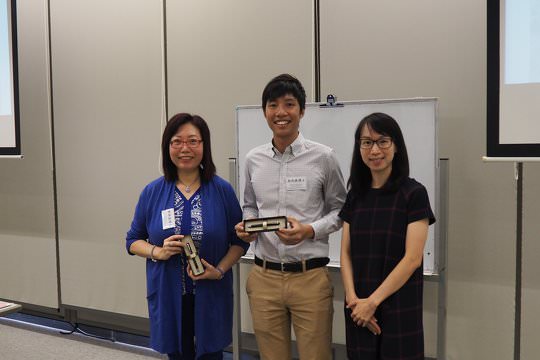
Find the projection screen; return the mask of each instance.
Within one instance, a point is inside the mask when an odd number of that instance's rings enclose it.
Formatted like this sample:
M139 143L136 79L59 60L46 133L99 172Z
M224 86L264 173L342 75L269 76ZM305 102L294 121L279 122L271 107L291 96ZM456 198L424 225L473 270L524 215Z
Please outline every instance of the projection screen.
M0 0L0 156L21 156L20 137L20 131L18 101L17 53L16 32L16 4L15 0Z
M540 157L540 0L489 0L487 4L487 42L488 46L487 57L487 157Z

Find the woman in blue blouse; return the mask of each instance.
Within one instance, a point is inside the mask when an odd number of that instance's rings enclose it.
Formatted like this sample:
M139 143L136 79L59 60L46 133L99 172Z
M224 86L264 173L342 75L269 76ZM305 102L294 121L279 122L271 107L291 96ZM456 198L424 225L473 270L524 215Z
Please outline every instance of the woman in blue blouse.
M162 163L164 175L147 185L141 193L130 229L127 234L126 245L129 254L146 258L147 296L150 320L151 347L159 352L168 354L169 359L222 359L224 348L232 342L232 314L233 310L232 267L246 251L249 245L236 237L234 225L242 220L242 212L231 185L215 174L216 170L212 158L209 127L200 116L181 113L172 117L165 128L162 139ZM181 239L187 234L191 234L205 270L201 275L195 276L188 267Z

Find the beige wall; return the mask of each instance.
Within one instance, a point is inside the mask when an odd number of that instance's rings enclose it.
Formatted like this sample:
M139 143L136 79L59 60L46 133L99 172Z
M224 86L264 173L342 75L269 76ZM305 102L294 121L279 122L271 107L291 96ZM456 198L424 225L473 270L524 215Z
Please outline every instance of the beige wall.
M24 155L23 160L0 159L0 275L0 297L51 308L58 308L58 298L56 253L54 225L53 178L49 107L49 97L47 53L46 13L42 1L27 0L18 3L18 22L24 25L18 27L19 80L22 151Z
M61 287L63 304L94 309L131 314L145 313L144 294L144 267L138 259L127 257L123 239L130 223L134 207L142 187L152 179L159 176L158 165L163 107L162 56L162 9L160 3L141 0L95 0L88 2L58 0L51 2L51 33L55 129L57 172Z
M448 260L447 359L509 359L513 357L516 201L513 164L482 163L485 151L486 17L484 0L429 1L321 0L321 94L334 93L342 100L430 96L439 96L439 156L450 158L450 186ZM56 148L62 304L145 317L144 261L126 256L123 241L141 187L159 174L159 141L164 114L162 67L162 2L137 0L77 2L58 0L51 2L54 127ZM309 100L313 100L313 1L239 1L229 2L191 1L167 1L167 50L169 115L183 110L200 114L209 121L213 136L213 150L220 175L228 177L227 158L234 155L234 106L258 103L265 82L279 72L293 72L305 83ZM58 307L50 126L45 1L18 0L22 143L25 160L0 160L0 272L14 275L0 279L1 297L52 308ZM540 300L538 253L539 168L536 164L524 164L524 272L522 358L533 359L540 350L537 337L540 314L536 305ZM428 355L435 355L436 283L425 284L426 347ZM338 274L334 272L335 292L334 342L343 343L342 290ZM243 329L251 330L247 304L243 295ZM243 282L249 265L242 265Z
M539 216L540 192L539 188L540 172L540 164L536 163L525 163L523 167L524 180L523 185L523 272L522 314L521 318L522 324L522 335L521 339L522 359L536 359L540 353L540 344L537 339L540 332L540 313L539 309L540 299L540 265L538 259L538 254L540 254L540 225Z
M412 1L408 2L327 0L321 2L322 57L321 62L322 93L336 93L341 100L426 96L439 97L439 155L450 159L450 192L448 258L448 312L447 351L449 359L508 359L513 357L514 276L515 200L512 164L483 164L480 157L485 154L486 78L485 50L486 36L485 2L466 0L448 2Z
M260 104L262 90L267 81L280 72L293 72L305 85L308 99L312 99L313 67L313 19L312 0L289 1L285 0L275 0L270 7L266 1L243 0L229 1L192 1L167 1L167 49L169 116L179 112L190 112L199 114L209 122L212 134L213 157L220 175L228 179L228 158L235 156L236 142L235 115L236 105Z

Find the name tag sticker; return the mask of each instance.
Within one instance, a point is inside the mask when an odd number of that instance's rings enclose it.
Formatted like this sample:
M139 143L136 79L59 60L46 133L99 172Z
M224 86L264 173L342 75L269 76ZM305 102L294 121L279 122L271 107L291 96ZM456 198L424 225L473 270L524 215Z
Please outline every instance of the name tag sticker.
M171 208L170 209L162 210L161 214L162 216L162 222L163 230L173 228L175 227L175 219L174 210L175 209Z
M306 190L307 188L307 181L306 177L287 177L286 180L286 187L287 191Z

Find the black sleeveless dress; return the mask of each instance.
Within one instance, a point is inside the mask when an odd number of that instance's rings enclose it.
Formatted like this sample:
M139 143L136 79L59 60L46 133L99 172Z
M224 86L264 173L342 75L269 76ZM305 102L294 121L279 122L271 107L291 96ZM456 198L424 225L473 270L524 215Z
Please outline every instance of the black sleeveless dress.
M350 192L339 216L350 225L350 247L355 290L358 298L367 298L384 280L404 256L406 233L408 224L423 219L429 219L429 225L435 222L425 187L413 179L406 178L396 192L379 189L370 189L363 198L354 197ZM424 345L422 311L423 281L423 271L421 266L399 290L384 301L375 312L375 316L382 331L381 335L373 335L368 329L357 326L350 317L350 310L345 308L346 338L347 350L349 359L373 360L390 359L424 360Z

